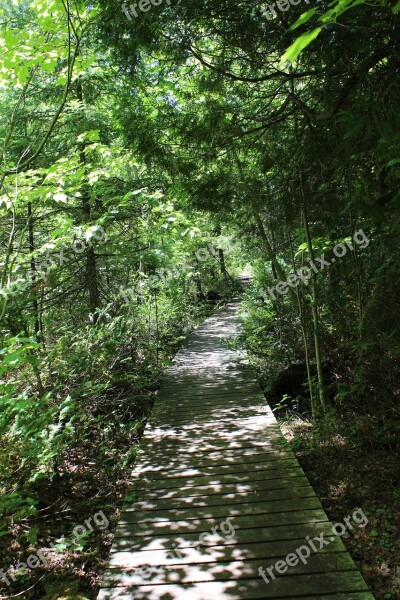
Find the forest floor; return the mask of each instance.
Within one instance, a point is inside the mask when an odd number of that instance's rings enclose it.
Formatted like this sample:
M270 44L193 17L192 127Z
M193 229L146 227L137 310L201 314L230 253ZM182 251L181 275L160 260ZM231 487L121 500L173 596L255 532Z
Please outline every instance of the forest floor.
M350 436L340 435L332 436L329 440L318 437L310 424L298 418L281 423L283 431L297 456L299 461L322 503L330 519L334 522L343 523L346 516L351 516L357 507L363 510L369 522L366 527L346 536L343 541L362 572L365 579L377 600L394 600L400 597L400 458L398 450L365 443L355 443Z
M127 395L125 401L110 402L107 423L102 418L99 429L93 428L92 435L78 437L73 448L69 447L57 475L50 480L42 480L31 492L40 499L38 516L29 518L29 526L38 528L39 536L34 543L24 537L25 520L15 524L12 532L13 542L6 536L0 539L0 552L6 576L12 584L0 590L0 599L22 598L26 599L69 600L95 600L97 592L108 557L112 541L112 534L117 524L119 512L128 489L130 469L133 465L134 455L127 461L127 448L136 449L142 432L135 427L121 428L124 417L130 422L133 418L129 414L135 406L135 397ZM81 546L73 544L72 530L78 524L84 524L87 518L103 510L105 528L94 526L94 530L87 538L83 538ZM16 566L19 560L26 562L29 556L39 556L39 552L45 556L46 561L13 583L6 565ZM99 444L103 443L100 426L106 431L107 442L113 449L113 462L107 465L99 454ZM150 407L154 397L152 390L143 390L143 396ZM94 411L99 407L91 406L87 409Z

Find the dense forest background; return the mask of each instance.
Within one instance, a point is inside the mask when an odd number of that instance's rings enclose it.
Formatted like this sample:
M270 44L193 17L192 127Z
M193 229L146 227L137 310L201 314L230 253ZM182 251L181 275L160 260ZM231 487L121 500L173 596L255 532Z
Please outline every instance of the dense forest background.
M349 544L377 598L394 599L400 594L398 528L400 420L399 270L400 82L400 3L393 1L278 2L272 19L266 15L267 5L251 0L173 0L160 3L121 4L114 0L1 0L0 76L1 148L0 203L0 442L2 582L6 599L16 593L27 598L94 598L118 510L126 494L127 477L162 375L187 334L218 306L239 293L243 298L241 347L245 346L265 393L329 513L338 516L361 504L370 518L371 528ZM70 537L73 527L98 510L106 512L111 528L89 532L76 545ZM26 555L45 547L52 561L30 572L12 568ZM251 272L251 284L242 290L237 276ZM2 574L14 573L8 583Z

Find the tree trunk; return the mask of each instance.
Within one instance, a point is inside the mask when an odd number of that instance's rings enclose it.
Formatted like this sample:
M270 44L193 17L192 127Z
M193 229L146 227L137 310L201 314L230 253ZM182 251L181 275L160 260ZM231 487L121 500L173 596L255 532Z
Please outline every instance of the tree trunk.
M319 323L318 302L316 284L316 274L313 268L311 270L312 310L312 315L314 335L314 341L318 380L318 386L320 407L324 413L326 408L325 399L325 390L322 365L320 340L319 331ZM314 251L308 222L306 198L306 192L303 172L300 163L298 169L302 207L301 215L305 233L308 251L312 262L314 263ZM301 142L300 138L297 112L294 110L294 130L297 146L300 147ZM293 79L290 82L291 93L294 99L295 91L295 85ZM292 66L289 71L292 72Z
M31 290L33 307L34 323L34 329L36 338L41 337L40 317L38 300L37 279L37 272L34 254L35 249L34 238L34 228L32 210L32 203L28 202L28 221L29 243L29 247L31 256L30 261Z
M253 206L253 214L265 249L268 257L271 262L276 278L283 282L287 280L287 276L277 259L272 247L269 241L261 218L256 208ZM288 286L288 292L294 305L297 306L297 300L296 295L292 287Z
M325 390L321 354L319 330L319 323L318 302L316 286L316 275L313 269L311 269L312 273L311 278L312 302L312 312L314 335L315 355L317 368L319 396L320 404L323 412L325 412L326 407L325 398ZM303 202L302 217L306 238L308 250L311 260L314 263L315 256L307 217L306 204L305 206L304 182L301 173L301 186L304 203Z
M100 307L100 299L98 283L97 261L95 251L93 247L90 245L86 252L86 263L85 282L89 297L89 311L93 318L94 322L97 322L98 318L96 314L97 309ZM83 219L84 223L90 223L92 214L91 208L89 187L86 180L82 192L83 204L82 202ZM85 142L82 142L80 150L80 162L83 166L86 174L86 167L87 163L86 156L86 146ZM79 80L77 87L77 96L79 101L84 105L84 100L82 84Z
M226 266L224 253L223 249L219 248L218 249L218 255L220 267L221 274L226 278L230 278L230 276L227 270ZM220 225L218 225L215 230L215 234L220 237L222 232Z
M307 373L307 377L310 397L311 406L312 418L315 419L317 413L312 383L311 366L308 346L307 335L307 331L303 308L301 301L300 294L298 288L296 288L296 292L298 307L300 327L302 335L303 345L305 357ZM291 253L293 272L296 270L294 257L293 246L291 241Z

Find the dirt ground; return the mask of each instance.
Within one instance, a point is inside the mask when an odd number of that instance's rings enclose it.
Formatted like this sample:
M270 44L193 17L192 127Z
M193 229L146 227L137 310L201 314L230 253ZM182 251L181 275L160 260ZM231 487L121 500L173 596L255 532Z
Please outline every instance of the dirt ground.
M369 443L357 444L341 436L337 436L325 441L318 440L310 425L300 420L292 420L282 425L282 429L329 516L335 522L343 522L346 516L351 516L356 508L361 508L368 518L368 525L343 539L344 543L362 572L365 579L377 600L392 600L400 598L400 543L399 539L400 525L400 459L398 450Z

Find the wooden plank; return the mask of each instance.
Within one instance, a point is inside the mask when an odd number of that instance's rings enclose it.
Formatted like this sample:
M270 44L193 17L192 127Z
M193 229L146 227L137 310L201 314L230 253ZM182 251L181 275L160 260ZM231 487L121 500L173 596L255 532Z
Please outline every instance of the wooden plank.
M140 476L142 482L149 481L156 482L159 480L165 481L170 479L179 480L178 484L187 485L191 484L200 485L210 482L210 478L221 477L231 475L240 475L243 473L246 477L250 477L254 480L258 480L264 471L265 479L269 479L269 472L275 470L280 470L284 476L286 474L282 471L297 469L301 468L295 458L289 455L284 458L278 458L262 462L252 462L248 464L241 462L230 462L226 464L222 464L208 465L190 468L181 465L180 468L176 468L177 463L173 463L173 468L168 465L162 465L156 470L151 466L144 466ZM135 469L130 477L133 481L139 474Z
M213 383L199 382L195 384L192 376L190 380L180 385L176 384L168 388L161 387L159 391L156 395L156 399L166 400L172 403L183 400L192 400L193 403L205 400L212 400L216 397L220 397L228 400L231 398L237 398L241 395L243 399L250 398L254 398L265 402L265 398L259 386L257 386L252 382L241 381L243 382L232 381L229 377L219 383Z
M188 448L192 451L186 454L186 449L180 451L176 447L175 443L161 443L157 444L150 442L139 447L137 456L139 461L151 464L153 457L162 461L166 465L172 464L179 461L179 464L202 464L207 465L214 464L218 461L229 462L254 459L255 462L260 462L264 457L266 461L286 456L295 456L289 446L279 438L275 440L267 444L261 440L260 443L240 439L239 441L232 440L228 447L214 439L210 442L207 440L200 440Z
M199 534L210 531L212 527L216 525L216 521L213 517L196 518L173 522L168 519L155 519L148 523L136 523L134 514L127 512L122 512L119 524L120 532L130 536L145 536L154 535L155 538L167 531L172 531L177 535L187 532L195 533ZM324 521L326 518L324 511L320 509L310 508L308 509L282 513L278 512L268 514L264 512L257 514L235 516L232 522L235 530L258 527L281 526L309 523L320 521ZM224 514L219 517L220 521L228 519L231 515L227 509Z
M235 393L225 397L221 394L216 394L213 396L209 396L202 398L183 398L169 399L168 403L160 402L155 405L156 412L174 412L186 414L192 410L198 413L205 412L220 407L227 409L246 407L259 407L261 409L269 410L262 398L257 395L247 395L241 399L239 393Z
M112 554L109 566L113 568L137 568L141 566L169 566L177 564L201 565L216 562L228 563L239 559L244 561L258 559L263 559L263 566L284 557L293 552L304 542L304 538L248 544L217 545L194 547L179 547L179 554L170 552L170 548L133 551L119 551ZM336 537L331 539L330 545L321 549L320 554L338 552L345 552L345 548L341 539Z
M233 422L238 419L256 416L262 416L265 411L262 407L251 404L240 407L232 404L232 408L226 408L226 402L222 401L209 407L202 406L198 411L191 407L186 410L181 410L170 408L156 410L149 421L151 423L161 422L165 425L176 425L188 422L188 416L192 423L215 421L224 422L228 421Z
M237 442L245 442L250 443L255 441L269 430L270 440L276 442L280 437L280 433L277 428L259 424L257 428L250 423L246 423L236 429L231 425L217 434L210 428L206 427L203 437L200 432L201 428L195 425L186 427L152 427L146 432L148 443L159 443L168 444L172 447L181 447L183 452L194 444L203 445L207 443L220 444L220 446L227 445ZM215 427L224 425L224 423L215 422Z
M132 522L142 523L157 522L161 519L167 519L171 522L183 520L188 521L195 519L211 517L215 519L225 518L227 513L233 519L238 516L262 514L266 513L271 514L308 510L312 508L322 509L322 505L316 495L309 498L296 498L274 501L260 501L237 506L234 504L228 504L203 508L190 506L185 508L178 509L172 508L155 511L146 511L140 508L133 507L127 508L123 511L122 515L132 514Z
M307 595L302 595L300 600L374 600L374 596L369 592L348 592L346 593L320 594L311 596ZM134 600L139 597L133 594L135 593L124 588L115 588L107 590L101 591L98 600ZM235 600L247 598L244 596L236 597L231 594L228 596L222 597L222 600ZM162 600L176 600L176 596L168 592L168 594L164 596ZM147 599L142 596L142 600L157 600L157 596L150 595ZM263 596L259 598L252 596L247 596L248 600L262 600ZM199 596L193 596L193 600L204 600L204 598ZM220 597L216 596L213 600Z
M214 581L239 580L251 577L257 577L259 569L273 566L277 560L285 559L286 553L275 557L262 557L254 559L224 560L201 563L183 563L179 562L169 565L154 565L155 569L151 573L147 569L143 572L139 567L125 568L113 567L107 570L102 587L118 587L168 584L177 580L181 584ZM354 573L356 570L353 562L346 551L311 555L306 564L299 560L299 564L288 569L290 577L295 575L327 573L345 571ZM288 553L293 552L296 547L292 547Z
M167 438L150 436L146 439L146 443L141 444L140 449L146 452L157 452L169 454L175 457L179 454L186 459L190 455L202 456L207 452L216 451L222 452L242 448L246 448L278 450L289 447L281 437L272 437L271 433L271 438L268 442L262 439L255 438L254 436L242 436L234 437L230 436L225 439L221 437L217 439L210 436L204 439L198 438L191 444L186 437L181 439L181 444L179 444L179 440L172 435Z
M190 416L190 420L195 417L199 418L203 416L222 420L224 416L235 419L240 418L245 418L248 416L261 416L268 413L268 408L260 402L260 399L250 399L240 404L240 400L233 399L228 401L216 396L215 399L204 404L198 405L188 402L187 404L160 406L152 415L152 420L163 417L168 418L176 417L178 420Z
M190 462L191 467L196 468L219 464L249 464L274 461L292 455L290 448L284 448L277 450L266 450L261 452L257 448L255 452L252 448L240 448L229 451L221 452L212 451L200 456L196 455L191 457ZM170 455L166 456L162 451L158 452L156 447L146 453L138 455L138 464L134 471L138 473L141 468L144 468L160 464L168 464L168 471L181 470L183 461L181 455Z
M314 537L322 533L329 539L332 535L332 526L325 515L325 520L309 523L274 525L267 527L253 527L235 530L235 537L231 539L219 536L217 531L214 535L209 529L207 546L211 548L223 544L228 547L244 545L250 548L255 544L260 543L278 542L287 540L298 541L302 544L307 536ZM199 541L199 534L195 532L186 532L177 536L173 531L166 531L162 535L155 537L151 535L132 538L121 535L118 528L111 552L120 552L128 549L132 552L141 551L165 550L165 548L172 548L175 543L180 549L197 546Z
M284 457L275 457L275 460L270 460L246 464L245 462L233 462L226 464L218 464L208 465L201 467L188 467L182 464L180 469L174 469L171 471L162 464L155 466L151 465L142 467L141 472L142 481L150 480L152 481L161 480L178 479L181 481L185 479L203 480L207 477L219 477L227 475L243 473L247 475L250 473L255 474L261 471L267 471L273 469L285 470L290 468L299 466L297 459L289 453ZM134 474L138 473L135 469Z
M168 433L172 429L176 435L182 434L189 431L200 437L202 432L207 433L212 433L216 436L225 435L228 433L233 433L239 435L243 432L248 430L256 433L270 431L275 431L280 435L282 435L279 427L272 413L268 412L264 412L255 416L244 417L239 420L232 421L231 419L221 420L215 419L203 424L200 432L196 425L192 424L190 420L183 425L174 426L176 425L162 424L152 425L150 421L146 429L146 434L151 435L156 431ZM219 429L215 428L219 425Z
M265 490L288 489L295 486L303 486L308 482L300 468L298 474L293 474L289 477L285 477L279 472L271 473L268 479L224 483L192 486L191 485L184 487L180 486L173 488L164 489L160 488L156 489L146 489L141 485L140 480L136 481L132 484L132 491L137 494L139 498L144 496L149 499L169 499L176 498L214 496L232 493L240 493L259 492Z
M238 471L220 475L195 477L189 476L166 478L163 480L154 480L150 477L141 477L140 481L140 485L143 490L156 490L160 489L165 490L172 488L189 488L198 489L204 486L208 487L213 486L215 491L227 484L236 483L263 481L284 477L286 478L304 476L303 472L300 467L295 464L294 465L281 463L268 468L266 464L262 470L253 472L243 471Z
M290 599L299 598L339 600L341 593L341 600L353 600L351 595L355 592L364 592L363 600L374 600L360 574L355 571L329 573L281 577L267 584L260 578L243 580L215 581L196 583L172 583L168 585L154 585L113 588L102 590L99 600L186 600L236 600L251 599L256 600L286 598Z
M260 437L268 432L269 437L275 435L277 438L281 436L281 432L276 424L269 424L259 417L250 417L232 422L232 420L209 420L200 427L194 423L187 425L162 425L150 423L146 432L148 438L154 440L167 440L178 441L182 443L186 441L191 441L195 443L199 441L222 440L228 444L230 440L239 439L245 439L249 441L255 438Z
M180 454L183 456L194 455L204 455L209 452L215 452L219 451L225 453L235 450L245 449L264 450L279 450L283 448L290 448L285 439L281 435L271 436L267 439L258 439L245 437L231 438L227 441L215 437L207 440L201 439L195 441L191 444L186 445L184 449L179 443L179 439L168 439L162 438L158 439L148 435L140 444L140 450L147 455L150 451L155 452L168 452L174 456Z
M304 498L315 497L315 493L312 487L306 482L303 486L289 487L282 489L263 490L259 492L225 494L209 496L192 496L180 498L164 499L157 498L153 500L149 499L135 502L134 507L137 509L147 511L151 510L158 511L170 508L178 509L188 507L188 508L221 506L219 505L229 506L242 505L249 503L264 501L282 501L294 498Z
M248 463L244 462L245 458L240 457L228 458L221 457L213 461L206 458L198 457L197 461L191 464L180 464L179 459L172 460L168 463L164 458L157 467L147 461L138 464L137 468L132 471L132 477L139 475L149 474L153 479L161 479L174 477L191 476L207 476L241 471L254 472L264 468L274 467L281 464L284 466L298 466L298 464L290 452L286 452L279 455L271 454L265 456L259 455L249 457ZM156 461L158 456L156 453L152 456Z
M204 399L212 399L217 396L226 398L227 400L233 396L237 397L241 395L245 398L250 397L258 398L265 401L265 398L259 386L252 381L240 380L237 378L226 377L221 379L219 383L215 382L209 383L203 381L199 378L198 383L193 383L193 375L190 382L181 383L177 383L168 387L162 386L158 392L157 398L174 402L181 399L192 399L195 401L200 401Z

